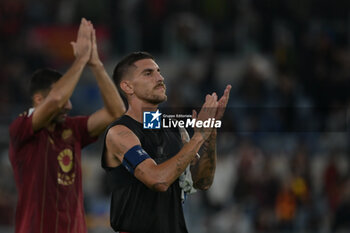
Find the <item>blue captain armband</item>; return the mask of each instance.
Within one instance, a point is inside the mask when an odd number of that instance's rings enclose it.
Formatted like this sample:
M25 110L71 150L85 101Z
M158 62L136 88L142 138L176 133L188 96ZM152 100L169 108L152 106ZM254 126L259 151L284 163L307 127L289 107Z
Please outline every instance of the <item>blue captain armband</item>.
M130 173L134 174L134 171L135 169L140 163L149 158L151 158L147 153L140 145L136 145L130 149L124 154L124 158L123 159L122 164Z

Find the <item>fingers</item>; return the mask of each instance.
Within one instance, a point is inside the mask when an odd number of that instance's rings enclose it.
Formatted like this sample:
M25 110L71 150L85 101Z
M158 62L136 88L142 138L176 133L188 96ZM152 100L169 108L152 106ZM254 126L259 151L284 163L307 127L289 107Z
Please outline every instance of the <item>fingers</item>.
M217 95L214 91L210 96L210 94L206 95L206 99L197 117L197 114L194 109L192 114L194 118L203 122L209 119L211 119L215 117L217 111L218 103L217 99L218 99ZM201 127L199 128L194 129L201 134L200 135L204 138L202 139L206 140L208 138L211 133L212 129L213 129L212 126L207 127L209 128L204 128Z
M221 97L219 101L221 105L226 106L227 103L229 98L230 92L230 91L232 87L231 85L227 85L224 91L224 93L222 97Z
M78 38L84 36L84 33L85 35L88 30L89 32L90 27L89 22L84 18L82 18L80 26L78 32Z
M89 39L90 41L91 36L92 26L91 22L87 20L84 18L82 18L80 26L78 31L77 42L77 43L84 39Z
M209 94L206 95L206 99L204 105L212 105L216 100L217 102L217 96L215 92L214 91L211 95Z
M92 56L96 56L98 57L97 45L96 38L96 31L93 27L92 32L92 47L93 49L92 54L93 52Z
M76 46L75 48L76 44L75 42L70 42L71 45L73 49L73 53L75 57L76 55Z
M96 32L94 28L93 27L92 34L92 41L93 45L96 45Z
M208 102L210 100L210 96L212 96L208 94L207 93L205 102Z
M216 114L217 108L218 107L217 96L215 92L210 95L209 94L206 96L206 100L201 109L200 113L198 114L198 118L202 120L205 120L209 118L214 118Z
M91 38L92 46L95 46L96 44L96 39L95 30L93 25L91 21L88 21L88 23L91 28Z
M77 38L81 37L82 31L85 24L85 20L86 22L85 18L82 18L81 21L78 31L77 36Z
M184 144L188 142L189 142L190 138L188 133L185 128L181 128L181 126L179 129L182 141Z
M217 113L215 117L216 119L220 119L222 118L226 108L229 98L230 91L232 87L230 86L232 85L227 85L224 92L223 96L219 99L218 104Z
M192 112L192 118L195 119L197 118L197 114L196 110L193 109Z
M99 57L98 52L96 37L96 30L95 30L92 25L92 30L91 35L92 33L91 39L92 49L90 58L88 62L89 65L93 67L96 66L101 65L102 63Z
M232 86L231 85L227 85L225 89L223 97L225 97L227 101L228 101L230 93Z
M224 93L224 95L228 97L231 89L232 87L230 84L226 86Z
M82 20L81 25L84 26L89 29L91 38L91 40L93 44L96 43L96 33L93 25L91 21L89 20L84 19L86 18L82 18Z
M74 54L77 59L81 59L85 62L87 62L89 58L91 53L92 43L92 38L93 26L91 22L92 21L87 20L84 18L82 18L81 21L78 31L77 36L77 38L75 42L71 42L73 49Z
M230 98L229 97L230 91L232 87L231 85L227 85L224 91L224 93L222 97Z
M209 93L206 97L206 100L204 104L203 103L203 108L209 109L210 110L212 108L216 108L218 105L217 99L217 95L214 91L210 96Z

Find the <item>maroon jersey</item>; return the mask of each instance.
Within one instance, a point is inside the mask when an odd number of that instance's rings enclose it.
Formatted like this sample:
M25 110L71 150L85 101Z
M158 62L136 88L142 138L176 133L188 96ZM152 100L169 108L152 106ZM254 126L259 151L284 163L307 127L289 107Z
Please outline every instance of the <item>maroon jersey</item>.
M9 131L10 135L10 145L9 154L14 173L18 194L18 200L15 219L16 223L16 233L86 233L86 225L84 215L81 166L81 149L85 146L97 140L90 137L87 128L87 123L88 117L67 117L64 123L57 124L53 133L45 128L33 133L32 122L32 114L23 113L11 123Z

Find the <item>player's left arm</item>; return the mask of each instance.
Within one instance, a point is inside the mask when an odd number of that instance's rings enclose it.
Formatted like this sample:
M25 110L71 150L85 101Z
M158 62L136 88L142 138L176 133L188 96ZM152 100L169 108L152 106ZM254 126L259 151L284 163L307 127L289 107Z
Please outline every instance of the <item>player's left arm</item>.
M88 130L91 137L97 136L102 133L109 124L114 120L118 118L123 115L126 109L122 99L118 91L113 82L106 71L103 64L99 58L97 46L95 29L93 29L92 36L92 50L90 59L88 63L93 73L96 78L104 103L104 107L100 109L91 115L88 120Z
M195 189L205 190L209 189L213 182L215 173L217 156L216 149L216 141L217 133L216 129L214 129L208 139L204 143L201 148L200 153L200 159L194 160L191 166L191 172L193 181L193 185ZM215 119L219 120L223 117L229 97L230 92L231 88L231 85L227 85L223 95L218 102L218 107Z
M193 185L195 189L205 190L209 189L213 181L216 167L217 154L216 153L216 129L214 129L212 133L208 139L204 142L200 150L200 157L194 160L191 164L191 172L193 181Z

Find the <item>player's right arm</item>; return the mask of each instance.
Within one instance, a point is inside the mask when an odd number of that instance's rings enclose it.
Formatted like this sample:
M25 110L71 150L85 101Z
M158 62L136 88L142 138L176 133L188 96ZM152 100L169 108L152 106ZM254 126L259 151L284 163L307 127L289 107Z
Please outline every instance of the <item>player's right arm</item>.
M158 165L154 160L149 157L138 164L136 166L134 170L134 176L148 187L154 190L163 192L167 190L170 185L179 177L190 163L195 157L199 149L203 143L209 136L211 133L212 129L197 129L188 143L184 145L180 151L174 156L168 160ZM124 156L134 148L140 146L140 142L136 135L128 128L122 125L116 125L109 130L106 139L107 156L106 161L108 166L115 167L123 163ZM217 105L217 97L215 93L212 95L208 95L204 104L198 116L198 119L205 120L215 116ZM137 154L135 156L137 159Z
M88 61L90 57L91 51L91 41L92 25L87 20L83 18L79 28L76 42L72 42L73 49L76 56L75 61L65 74L53 85L47 97L43 101L43 102L36 107L32 119L32 125L34 132L48 125L58 112L62 109L69 99L74 91L75 87L78 82L83 70ZM34 96L35 99L35 93Z

